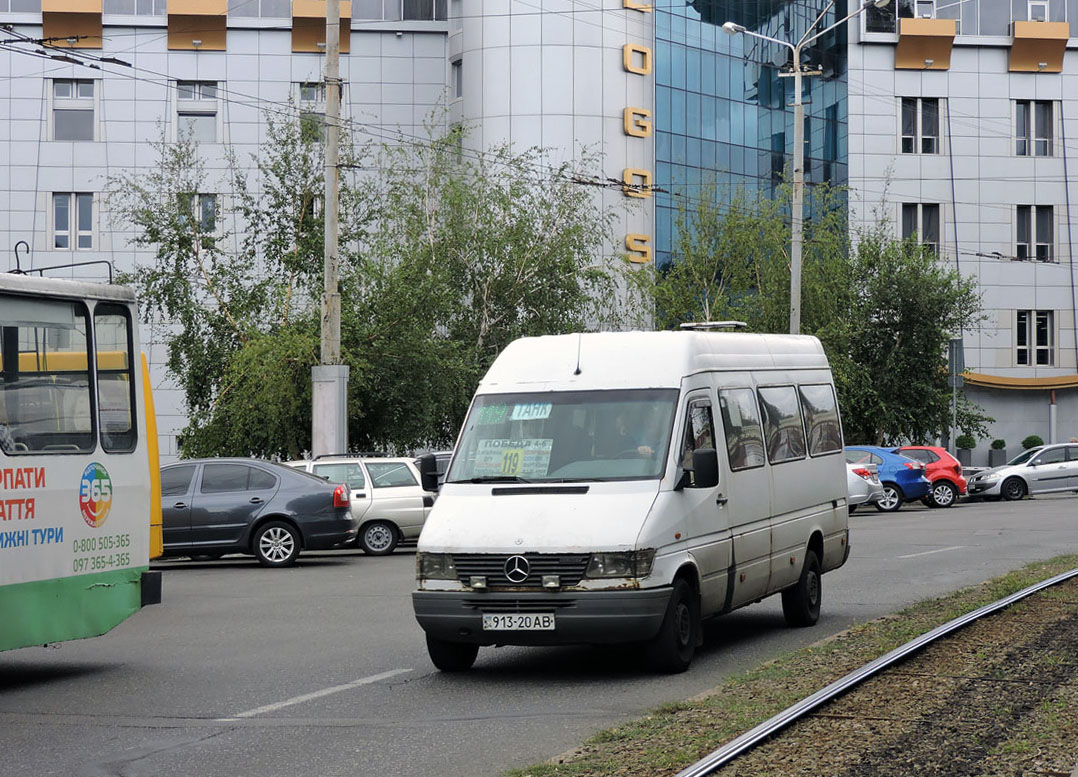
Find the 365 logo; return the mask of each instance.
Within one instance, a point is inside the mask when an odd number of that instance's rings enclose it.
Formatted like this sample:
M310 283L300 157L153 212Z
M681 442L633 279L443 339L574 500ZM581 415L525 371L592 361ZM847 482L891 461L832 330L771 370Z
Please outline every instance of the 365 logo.
M113 490L110 476L102 464L94 462L86 467L81 478L79 497L80 510L85 521L89 526L96 528L101 526L105 522L111 507Z

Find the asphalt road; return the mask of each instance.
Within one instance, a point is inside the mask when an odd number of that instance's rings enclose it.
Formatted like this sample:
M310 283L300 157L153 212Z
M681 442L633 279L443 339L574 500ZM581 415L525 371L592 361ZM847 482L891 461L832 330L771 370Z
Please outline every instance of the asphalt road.
M292 777L303 775L485 777L564 753L599 729L623 722L662 702L686 698L714 687L728 674L916 601L990 578L1030 562L1078 550L1078 498L1068 496L1011 503L962 504L945 511L910 506L893 515L861 510L851 518L852 554L847 566L825 576L823 617L814 629L786 629L776 597L707 624L705 645L689 672L672 677L647 674L631 651L591 648L483 649L473 671L460 675L442 675L431 667L410 604L415 555L406 549L384 559L348 552L307 554L293 570L268 570L241 556L210 563L164 562L164 604L144 610L106 636L49 649L31 648L0 654L0 776Z

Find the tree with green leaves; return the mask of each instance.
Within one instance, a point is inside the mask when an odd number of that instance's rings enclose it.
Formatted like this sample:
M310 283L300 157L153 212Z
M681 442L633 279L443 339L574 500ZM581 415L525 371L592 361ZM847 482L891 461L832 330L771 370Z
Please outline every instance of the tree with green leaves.
M144 316L154 327L168 348L168 370L184 393L188 422L180 437L182 455L250 455L298 456L310 445L310 367L317 363L318 317L315 295L320 292L322 257L322 152L319 144L303 134L299 120L266 115L268 142L249 167L230 157L229 169L217 179L208 176L196 142L187 137L154 143L159 163L146 174L123 173L109 182L109 206L112 216L135 230L134 245L153 249L153 261L140 263L123 280L137 286ZM353 229L361 231L366 223L362 197L350 191L343 199ZM213 220L195 210L204 200L216 203ZM358 239L355 231L345 239Z
M353 449L403 450L446 445L453 441L477 382L500 350L516 337L580 330L617 315L614 290L623 262L610 254L615 213L602 205L592 189L578 184L595 160L553 164L539 148L518 152L504 146L485 151L464 150L459 129L417 143L408 141L342 153L342 164L359 174L342 176L341 231L342 356L349 366L349 437ZM169 369L185 393L189 422L181 437L181 455L249 455L299 457L310 444L310 367L317 363L322 271L322 151L318 136L299 120L267 117L267 140L254 163L257 182L234 160L232 180L212 184L231 193L211 234L199 234L175 193L203 191L208 185L196 143L157 143L160 164L145 176L123 175L111 183L113 213L136 230L135 244L154 249L154 261L140 265L125 279L137 285L146 316L161 326L169 351ZM241 226L236 236L223 230L231 217Z
M379 224L346 303L367 340L359 346L374 365L361 388L366 404L353 418L352 438L361 445L406 447L445 445L453 441L479 379L501 349L517 337L577 331L617 315L613 292L623 261L610 255L615 212L602 206L593 190L576 182L589 175L596 160L586 155L574 162L551 163L544 151L534 148L518 152L504 145L481 151L464 148L462 130L453 129L424 143L383 146L377 168L381 171Z
M980 302L975 283L942 264L933 251L912 241L894 241L885 222L851 238L842 191L816 186L812 202L813 218L806 220L802 278L802 332L819 336L829 357L838 390L847 440L870 443L925 442L950 428L952 393L947 383L947 345L950 338L979 321ZM782 189L780 197L751 199L737 192L721 204L715 187L709 187L698 201L681 205L670 266L655 276L650 289L660 327L673 328L683 321L743 320L750 331L781 332L789 330L789 223L784 217L789 192ZM959 397L957 425L965 431L984 435L986 418L977 406Z

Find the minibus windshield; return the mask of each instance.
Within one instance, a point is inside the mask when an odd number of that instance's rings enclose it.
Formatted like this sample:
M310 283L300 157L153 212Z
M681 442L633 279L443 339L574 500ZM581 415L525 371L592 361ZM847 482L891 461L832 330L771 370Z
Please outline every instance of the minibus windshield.
M677 389L616 390L477 395L467 419L447 482L555 482L642 479L654 479L663 476L678 393Z

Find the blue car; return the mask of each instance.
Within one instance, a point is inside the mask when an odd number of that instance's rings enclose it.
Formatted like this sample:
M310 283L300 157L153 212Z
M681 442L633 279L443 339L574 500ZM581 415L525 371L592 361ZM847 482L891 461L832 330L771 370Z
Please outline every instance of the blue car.
M862 463L876 463L879 478L885 493L876 503L876 508L881 511L889 512L898 510L903 503L925 498L931 488L931 482L926 476L923 463L893 452L889 449L876 446L846 446L845 453L847 462L855 464Z

